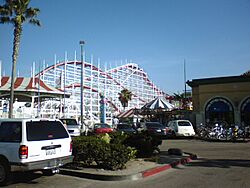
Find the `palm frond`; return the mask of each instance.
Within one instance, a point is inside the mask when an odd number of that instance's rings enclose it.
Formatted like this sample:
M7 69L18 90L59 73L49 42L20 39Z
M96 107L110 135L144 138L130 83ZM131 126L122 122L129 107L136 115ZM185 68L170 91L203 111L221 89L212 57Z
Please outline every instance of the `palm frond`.
M28 8L25 13L25 16L28 18L33 18L37 16L40 12L41 11L37 8Z
M1 24L8 23L12 23L12 19L11 21L10 17L4 16L2 17L0 17L0 22Z
M30 23L34 25L41 26L41 24L39 20L35 19L30 19L29 22Z

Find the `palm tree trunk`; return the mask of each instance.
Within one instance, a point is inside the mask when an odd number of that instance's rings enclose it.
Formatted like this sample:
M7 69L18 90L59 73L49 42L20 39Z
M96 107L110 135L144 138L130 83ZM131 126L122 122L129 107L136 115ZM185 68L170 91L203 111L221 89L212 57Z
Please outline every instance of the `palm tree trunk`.
M9 108L9 113L8 117L11 118L13 118L13 112L14 94L14 86L16 75L16 67L17 59L19 52L20 41L21 37L22 29L22 25L17 23L15 24L14 33L13 49L12 60L12 64L11 81L10 95Z

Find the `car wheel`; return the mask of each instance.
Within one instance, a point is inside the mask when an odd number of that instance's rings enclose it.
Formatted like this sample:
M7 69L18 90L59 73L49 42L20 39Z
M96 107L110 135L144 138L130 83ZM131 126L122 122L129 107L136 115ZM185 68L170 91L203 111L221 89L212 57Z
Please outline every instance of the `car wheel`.
M59 169L47 169L42 171L43 173L43 175L48 176L52 176L56 174L57 173L59 173Z
M0 160L0 185L6 185L10 177L10 166L9 166L7 161L5 160Z

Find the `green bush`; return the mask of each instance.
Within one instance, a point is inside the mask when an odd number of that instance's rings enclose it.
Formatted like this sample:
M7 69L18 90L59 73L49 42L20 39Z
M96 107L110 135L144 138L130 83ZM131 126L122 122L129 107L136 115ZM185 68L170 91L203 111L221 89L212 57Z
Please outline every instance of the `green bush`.
M112 170L123 169L126 167L126 163L130 160L135 157L135 151L130 147L126 147L125 145L119 144L110 144L109 147L107 147L99 152L98 160L96 161L98 165L102 168Z
M137 151L137 157L151 157L154 153L154 151L159 151L159 145L161 145L162 141L161 139L160 139L156 136L149 135L147 132L140 132L142 133L131 135L125 140L124 143L126 145L135 148Z
M90 165L94 163L96 159L96 153L101 149L103 145L108 144L103 140L94 136L87 136L89 137L84 136L80 136L78 137L73 138L73 149L74 161L76 162L80 162L86 165Z
M116 132L111 134L96 135L88 136L81 136L73 138L73 148L74 162L78 164L83 164L88 166L93 165L97 165L98 168L102 168L112 170L123 169L128 161L136 157L151 157L155 151L161 143L161 140L156 137L153 137L144 132L137 134L129 134Z
M83 136L77 137L73 139L73 155L75 156L74 161L77 163L88 165L86 166L93 165L95 162L99 168L109 169L112 170L123 169L128 161L135 157L135 155L136 151L132 148L121 144L111 143L107 142L107 136L103 135L101 136L97 135L99 136L87 136L89 137Z
M115 144L124 144L124 142L130 135L126 133L117 131L118 132L113 132L109 134L111 138L111 139L110 143Z

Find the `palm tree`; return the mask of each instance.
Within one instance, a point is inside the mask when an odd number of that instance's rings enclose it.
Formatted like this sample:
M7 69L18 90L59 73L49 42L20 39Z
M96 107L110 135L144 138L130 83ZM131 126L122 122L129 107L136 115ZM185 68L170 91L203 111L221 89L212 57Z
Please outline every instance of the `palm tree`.
M9 23L14 25L14 35L13 46L12 63L11 82L10 95L9 114L9 118L12 118L13 112L14 90L14 84L16 76L16 67L17 59L19 52L20 41L22 33L23 27L23 23L27 22L32 24L35 25L40 26L40 21L36 19L36 17L40 11L38 8L34 8L28 7L30 0L5 0L5 4L2 6L0 6L0 23L5 24L5 23Z
M128 106L128 102L132 99L132 92L131 92L127 89L123 89L119 94L118 92L119 98L119 99L121 103L124 108Z
M173 100L174 98L174 100L179 102L179 107L183 107L182 108L184 107L185 99L185 94L183 93L179 94L181 93L174 93Z

